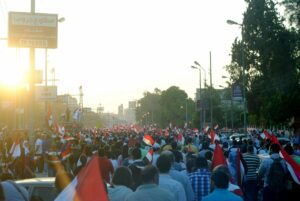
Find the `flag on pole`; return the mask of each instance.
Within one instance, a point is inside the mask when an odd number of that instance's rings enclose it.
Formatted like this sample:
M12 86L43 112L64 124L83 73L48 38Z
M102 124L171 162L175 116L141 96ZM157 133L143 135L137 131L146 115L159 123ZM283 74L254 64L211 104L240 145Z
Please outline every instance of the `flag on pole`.
M153 148L151 147L147 153L145 157L148 161L149 164L152 163L153 157Z
M153 146L155 142L152 137L153 136L148 135L150 134L145 134L143 138L143 142L148 145L152 147Z
M211 144L214 144L215 140L220 140L219 136L217 135L213 129L212 128L208 136L208 138L212 139L211 140Z
M87 164L78 174L66 188L59 194L55 200L56 201L66 201L64 200L73 201L106 201L110 200L108 199L106 191L104 187L105 184L102 179L100 167L100 160L98 156L93 156L89 162Z
M204 133L207 133L210 128L209 125L206 125L204 129Z
M72 155L71 141L67 141L67 143L61 153L62 160L65 160Z
M271 137L271 141L278 144L280 148L280 152L286 163L288 169L293 179L296 183L300 185L300 165L296 163L294 159L283 149L275 135L272 135Z
M80 108L76 108L74 111L72 117L73 115L73 119L76 121L79 121L80 119L80 112L81 114Z
M223 151L219 144L220 143L216 143L216 144L213 155L212 163L211 167L212 171L216 166L222 165L226 165L227 167L227 163L223 153Z

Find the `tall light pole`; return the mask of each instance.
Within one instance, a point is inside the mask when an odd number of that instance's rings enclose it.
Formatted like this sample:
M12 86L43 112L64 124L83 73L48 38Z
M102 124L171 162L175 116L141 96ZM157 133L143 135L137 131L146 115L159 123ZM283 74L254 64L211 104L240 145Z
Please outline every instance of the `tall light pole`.
M231 115L230 113L231 117L231 129L235 128L234 127L233 120L233 100L232 87L232 83L230 83L231 87L231 91L230 94L231 98L230 102L231 106ZM229 78L226 76L222 76L223 79Z
M200 70L199 71L199 88L200 86L199 93L199 100L201 100L201 81L202 83L201 76L201 70L205 71L204 72L204 89L206 85L206 72L204 68L196 61L194 61L194 64L198 66L199 67L193 66L191 66L191 68L196 69ZM203 116L203 126L202 124L203 128L205 126L206 116L206 112L204 106L201 111L201 108L200 111L200 129L201 127L201 116ZM203 112L203 115L201 115L201 112Z
M246 95L245 90L246 92L245 79L245 71L244 54L244 48L243 31L243 24L238 23L232 20L227 20L227 23L230 25L239 25L237 26L241 27L241 47L242 55L241 53L242 59L242 74L243 96L243 105L244 127L244 132L246 133L247 126L246 117Z

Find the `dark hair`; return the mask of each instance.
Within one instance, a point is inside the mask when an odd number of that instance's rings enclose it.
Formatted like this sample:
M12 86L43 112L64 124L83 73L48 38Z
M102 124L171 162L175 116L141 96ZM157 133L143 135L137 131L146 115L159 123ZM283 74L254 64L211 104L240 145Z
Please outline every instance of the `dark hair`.
M148 183L152 181L154 182L155 181L155 177L158 177L158 170L155 166L151 165L149 165L145 167L141 172L141 179L142 183Z
M124 159L128 157L130 155L128 153L129 149L128 145L123 145L122 148L122 158Z
M195 167L195 158L192 158L192 157L188 159L186 163L186 168L188 173L190 173L194 171Z
M112 183L115 185L123 185L128 187L131 188L132 182L132 175L131 170L127 167L123 166L119 166L115 171L112 179Z
M139 148L135 147L132 151L132 156L134 160L136 159L140 159L141 157L141 150Z
M213 154L213 152L211 151L206 151L205 154L205 158L208 160L212 160Z
M271 143L270 149L272 153L279 153L280 149L280 147L277 143L273 143L272 145Z
M81 155L79 158L80 161L82 165L80 166L82 166L86 165L87 161L87 159L86 155Z
M177 141L176 143L175 141L171 143L171 146L173 150L176 150L177 148Z
M218 170L213 171L211 176L211 180L214 181L215 186L218 188L227 189L229 185L229 176L223 171L216 169Z
M200 157L197 157L195 162L196 168L207 168L208 166L207 160L203 157L199 156Z
M132 182L133 180L132 189L135 190L136 190L137 187L141 185L141 173L142 169L132 164L127 167L131 170L132 176Z
M294 151L293 147L289 144L287 144L284 148L285 151L290 155L292 155Z
M248 145L247 148L247 152L252 153L253 153L254 150L253 145Z
M169 157L170 156L168 156L164 154L163 154L159 156L157 160L156 165L159 170L161 173L165 173L169 172L169 171L171 167L171 161Z

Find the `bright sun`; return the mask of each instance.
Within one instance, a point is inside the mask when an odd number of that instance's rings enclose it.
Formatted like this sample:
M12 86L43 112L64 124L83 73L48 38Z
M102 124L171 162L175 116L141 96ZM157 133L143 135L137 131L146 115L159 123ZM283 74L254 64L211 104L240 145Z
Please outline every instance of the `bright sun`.
M10 87L15 87L19 86L23 83L24 79L24 75L22 71L19 69L12 67L6 67L0 74L0 84L3 85Z

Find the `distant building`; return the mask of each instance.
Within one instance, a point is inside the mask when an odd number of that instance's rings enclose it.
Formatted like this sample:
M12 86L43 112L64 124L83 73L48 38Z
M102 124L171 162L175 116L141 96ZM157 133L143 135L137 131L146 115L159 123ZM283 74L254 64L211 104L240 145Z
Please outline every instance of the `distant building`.
M126 108L124 112L124 117L125 121L129 124L135 123L136 121L136 116L135 114L137 105L137 101L129 101L128 106L127 110Z
M70 110L70 111L74 111L75 109L79 107L77 99L73 97L69 94L65 94L63 95L58 95L57 98L57 102L65 104Z

